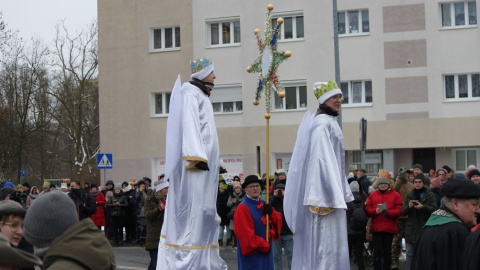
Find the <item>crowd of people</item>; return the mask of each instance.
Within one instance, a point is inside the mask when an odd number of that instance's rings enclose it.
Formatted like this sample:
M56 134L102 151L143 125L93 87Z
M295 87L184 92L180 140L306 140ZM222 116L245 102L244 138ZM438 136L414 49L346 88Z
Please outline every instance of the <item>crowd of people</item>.
M16 186L10 181L4 182L0 188L0 234L8 240L9 249L0 253L7 254L13 253L23 259L12 263L13 269L33 269L34 265L42 265L46 268L51 267L61 267L57 269L92 269L116 269L112 246L124 243L139 244L141 240L150 255L150 269L156 269L160 229L162 225L169 183L161 176L158 181L152 182L150 178L145 177L137 181L132 180L117 184L109 179L104 186L100 187L95 184L84 183L83 188L79 182L61 183L60 187L44 182L43 191L39 193L35 186L30 187L28 182ZM102 260L89 260L89 256L97 256L103 254ZM0 268L9 264L1 255ZM71 248L72 243L79 248ZM65 248L72 252L64 253Z
M368 178L364 169L357 169L352 166L348 179L355 200L348 203L347 215L349 224L348 230L350 255L359 269L365 269L365 243L369 244L372 252L374 269L479 269L480 263L478 256L480 238L474 232L478 229L477 221L480 217L480 171L472 164L465 173L456 173L447 165L436 170L432 169L424 173L422 164L414 164L411 170L401 166L395 175L382 169L377 176ZM402 250L405 250L405 266L400 265L399 260ZM357 214L363 210L363 215ZM403 238L405 245L401 246Z

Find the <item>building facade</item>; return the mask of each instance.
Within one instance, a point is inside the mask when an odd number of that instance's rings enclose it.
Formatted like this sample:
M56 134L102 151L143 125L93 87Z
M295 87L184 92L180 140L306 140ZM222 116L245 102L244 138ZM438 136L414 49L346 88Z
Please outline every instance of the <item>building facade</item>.
M342 113L342 128L344 132L347 163L360 166L359 122L362 117L368 120L366 167L371 175L381 168L392 171L401 166L409 167L416 163L424 164L424 172L446 164L461 173L469 165L480 165L480 109L480 34L477 21L478 8L475 1L353 1L337 0L341 88L345 97ZM165 160L165 132L170 92L178 75L186 82L189 78L189 61L196 58L210 57L215 65L215 88L210 98L214 107L222 157L229 172L226 177L265 172L266 142L263 99L258 107L252 104L257 82L257 76L245 70L259 55L253 32L254 28L264 29L267 1L226 1L212 0L194 1L180 0L152 1L98 0L99 42L100 134L101 152L113 153L113 169L106 171L106 178L118 181L146 176L155 178L163 172ZM313 112L318 106L311 87L318 81L335 80L332 1L292 1L272 1L274 22L279 16L284 19L277 49L292 51L293 56L279 66L279 77L286 90L285 99L273 98L270 125L270 173L280 168L287 171L300 120L307 111Z

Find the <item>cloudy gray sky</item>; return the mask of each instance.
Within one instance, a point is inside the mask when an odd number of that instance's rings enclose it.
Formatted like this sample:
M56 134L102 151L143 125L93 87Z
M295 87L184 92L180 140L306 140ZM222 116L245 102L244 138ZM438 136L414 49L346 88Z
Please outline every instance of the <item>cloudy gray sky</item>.
M43 39L44 42L49 43L54 39L56 33L55 28L56 24L65 19L65 23L70 33L75 33L85 28L93 20L97 18L97 0L0 0L0 10L3 14L3 19L9 29L20 31L20 36L28 40L32 37Z

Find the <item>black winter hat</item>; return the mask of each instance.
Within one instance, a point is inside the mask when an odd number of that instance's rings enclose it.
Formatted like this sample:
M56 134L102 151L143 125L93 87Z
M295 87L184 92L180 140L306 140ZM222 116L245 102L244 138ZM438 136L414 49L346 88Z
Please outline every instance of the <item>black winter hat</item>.
M471 179L471 177L475 175L480 176L480 171L478 169L474 169L470 171L468 175L468 178Z
M453 171L452 168L451 168L447 165L442 166L443 170L444 169L449 173L451 173Z
M110 183L113 187L115 185L113 180L107 180L105 185L110 185Z
M422 181L424 185L426 181L424 174L422 173L417 174L414 178L414 180L417 179L423 180Z
M445 183L441 188L440 193L444 196L451 198L469 199L474 198L480 198L480 185L476 184L469 180L459 179L453 178Z

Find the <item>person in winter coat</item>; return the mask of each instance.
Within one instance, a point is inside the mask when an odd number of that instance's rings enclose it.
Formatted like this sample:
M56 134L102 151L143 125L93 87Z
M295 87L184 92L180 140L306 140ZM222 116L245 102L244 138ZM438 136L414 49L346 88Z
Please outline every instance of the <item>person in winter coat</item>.
M365 270L365 265L363 257L363 245L365 241L366 233L366 225L362 228L357 228L352 225L353 219L353 212L357 209L364 209L364 202L362 198L362 194L359 185L357 181L351 181L350 186L351 190L354 197L354 201L348 202L347 205L347 209L346 213L347 217L348 245L349 249L349 254L352 254L352 249L359 270Z
M109 208L112 221L112 225L114 240L116 244L121 244L123 239L123 229L125 217L125 209L128 205L128 202L126 198L123 194L120 186L115 186L114 192L112 197L107 202L107 208Z
M101 229L101 226L106 226L105 211L106 200L104 195L103 194L98 188L96 184L91 184L91 188L90 195L96 200L97 206L97 210L91 217L92 220L99 229Z
M433 270L470 269L472 268L461 266L465 263L462 259L467 238L470 234L470 230L476 223L476 218L480 213L479 207L480 191L480 185L474 184L472 181L452 178L442 186L441 191L444 196L440 208L432 213L424 226L421 230L415 246L411 269L416 270L422 270L426 269ZM478 252L473 255L478 258Z
M235 182L234 189L233 193L230 196L228 200L227 205L230 209L230 210L227 216L230 220L229 227L229 229L232 233L233 243L233 247L237 246L236 245L236 240L234 232L234 225L233 218L235 211L238 206L242 201L245 194L243 191L241 187L240 182Z
M168 190L169 183L162 179L162 181L155 182L155 192L147 196L145 200L145 213L147 220L146 242L145 247L146 250L149 251L150 257L150 262L147 270L155 270L157 265L157 260L159 241L159 237L161 229L163 225L165 211L166 201Z
M133 190L130 184L126 181L125 180L122 184L122 192L125 197L126 197L128 204L126 208L125 209L125 219L124 223L125 227L125 234L126 232L125 241L129 243L135 238L134 232L135 234L136 219L136 215L133 214Z
M115 257L111 246L103 235L94 224L90 218L84 219L79 221L75 205L70 198L66 196L60 191L52 191L39 196L36 201L27 212L24 222L24 236L28 242L32 244L35 248L35 255L43 259L43 265L42 269L77 269L100 270L112 270L116 268L115 261Z
M229 208L227 206L228 199L230 194L228 191L228 186L224 180L219 181L219 190L217 196L216 204L217 212L221 219L220 228L219 232L218 239L219 246L223 246L223 242L224 230L227 229L227 237L226 246L231 245L231 231L228 229L230 220L227 216L229 212Z
M370 228L373 235L373 242L375 250L374 255L374 270L391 269L391 252L393 236L398 232L398 219L401 215L401 211L403 204L400 194L390 189L390 181L385 178L377 178L378 190L370 194L365 205L365 211L368 216L372 217Z
M415 177L413 182L414 188L407 196L402 207L402 215L407 216L407 219L405 228L406 258L405 269L410 270L415 244L421 230L431 215L437 208L436 200L434 194L425 184L425 179L422 174L417 174Z
M28 196L27 195L26 204L26 208L28 209L38 196L39 194L38 190L36 186L32 186L32 187Z
M80 220L88 218L97 211L97 207L96 202L94 198L89 195L91 194L85 192L83 188L81 188L79 181L73 181L70 185L70 191L68 195L76 205L77 212Z
M144 207L146 198L147 198L147 188L145 180L142 179L137 182L137 186L138 186L134 193L133 202L136 206L134 208L136 212L135 212L137 223L135 234L135 238L133 242L134 244L139 242L141 239L142 227L137 225L141 224L145 224L145 220L146 220Z
M280 240L272 242L272 246L274 258L274 270L283 270L283 261L282 248L285 253L288 265L288 269L292 269L291 263L292 265L293 247L294 243L293 234L288 225L285 218L284 211L284 203L285 185L286 181L284 177L281 176L282 173L279 173L279 181L278 180L273 191L271 205L274 209L282 215L282 223L280 235ZM280 180L280 179L284 178L284 181Z
M403 214L399 219L398 226L398 233L394 237L392 243L392 269L399 269L399 260L401 253L401 244L402 238L405 238L405 226L407 218L407 215ZM397 191L401 196L404 203L408 194L414 189L414 185L407 180L408 174L407 175L408 170L404 167L400 167L398 173L395 183L393 186L393 190Z

